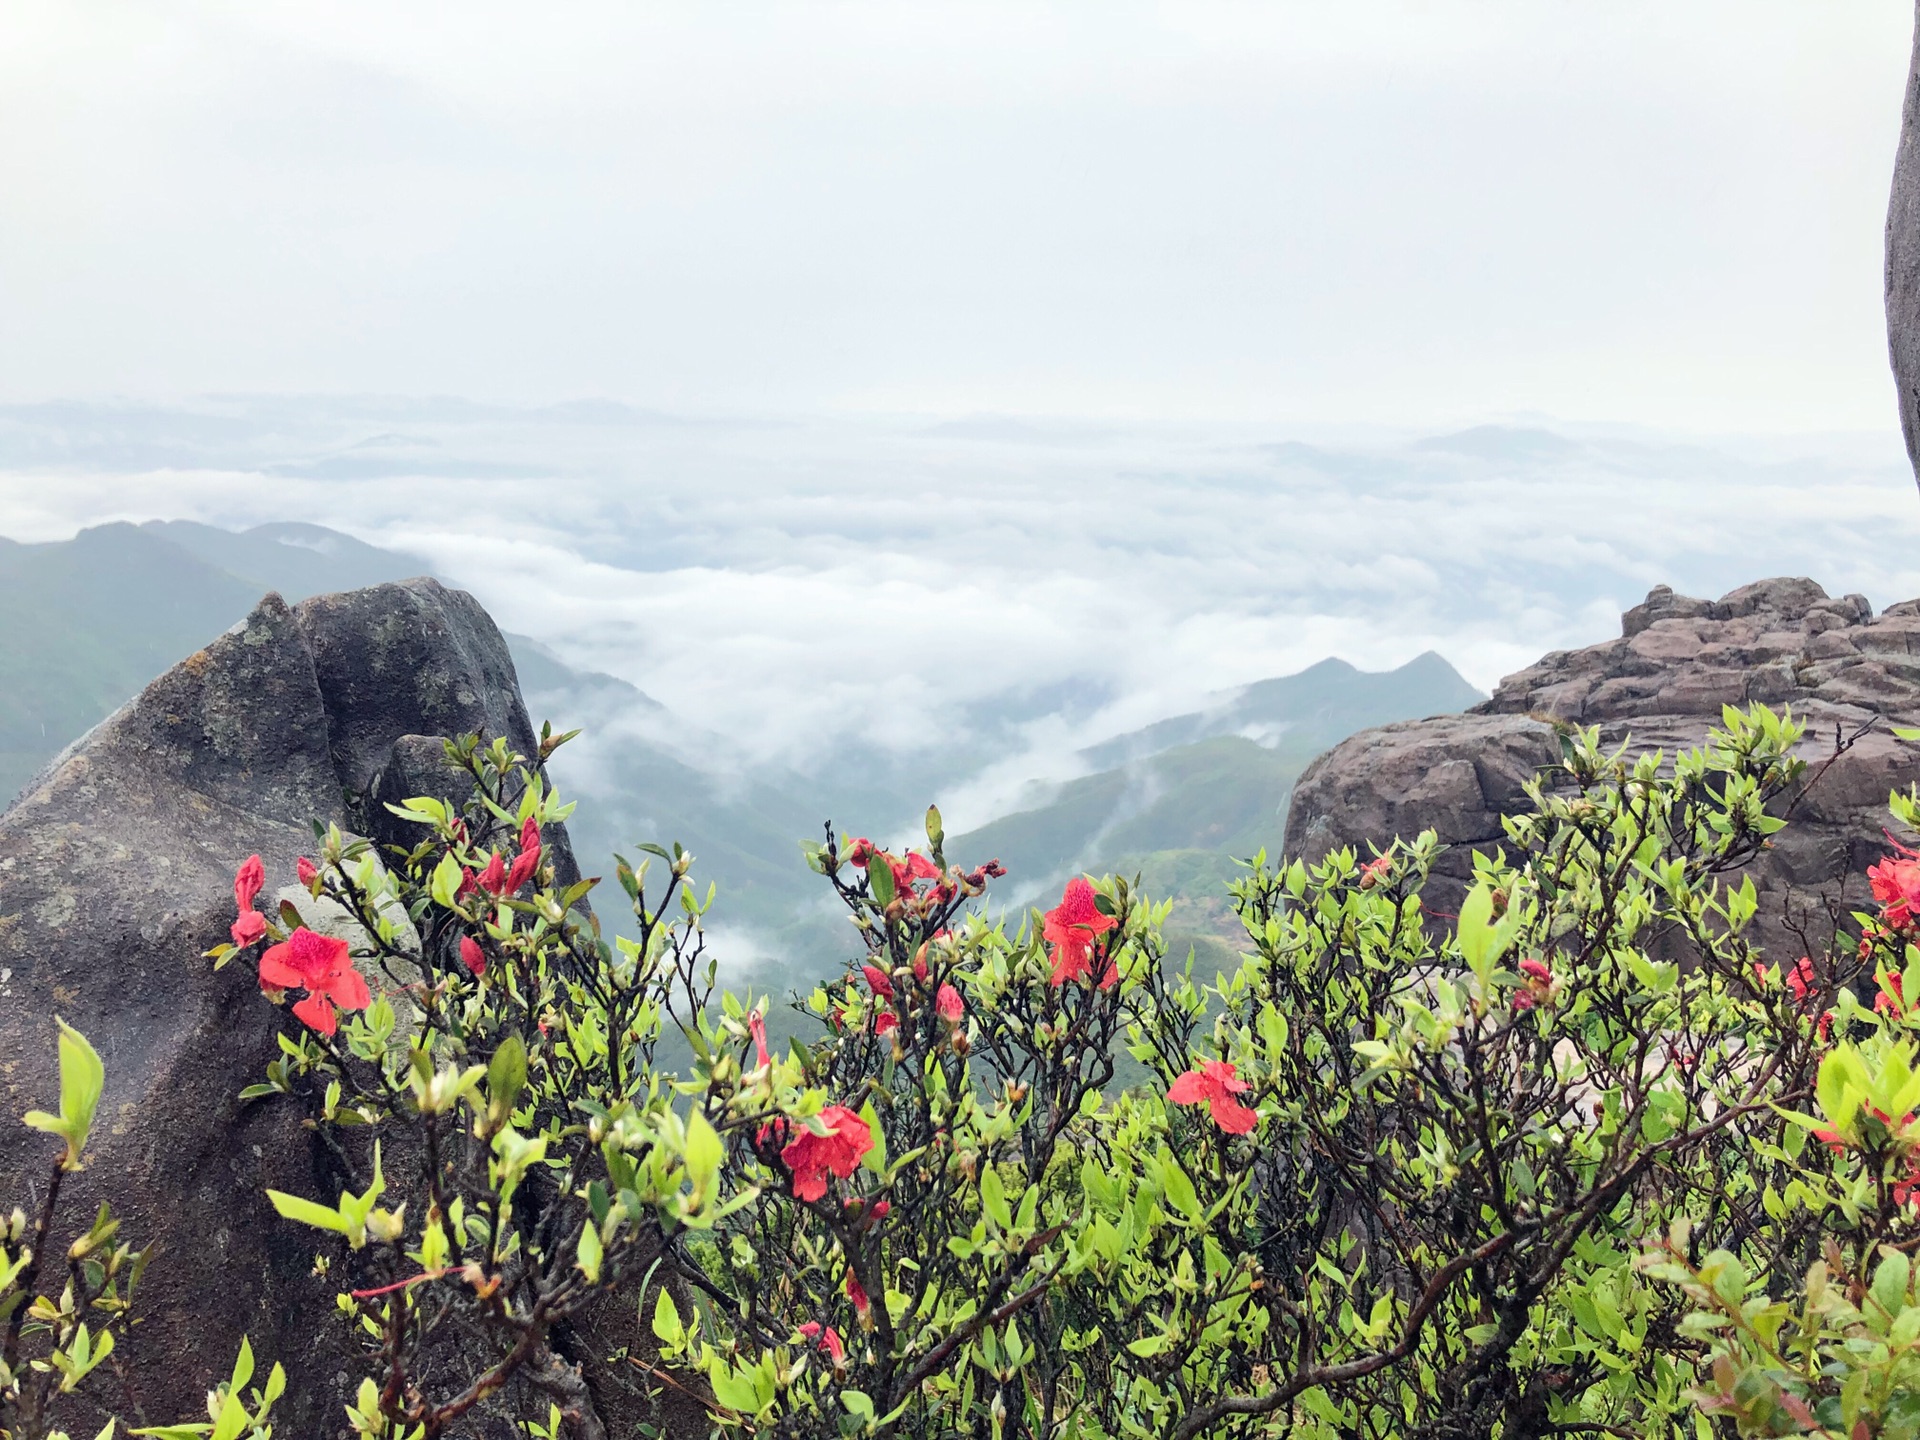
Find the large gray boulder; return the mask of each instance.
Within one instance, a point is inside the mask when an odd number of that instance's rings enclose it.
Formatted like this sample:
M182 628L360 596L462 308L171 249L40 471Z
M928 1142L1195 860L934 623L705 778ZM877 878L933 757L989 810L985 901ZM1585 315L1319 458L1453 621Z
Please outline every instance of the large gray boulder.
M1438 863L1431 904L1452 911L1471 872L1471 852L1500 842L1502 816L1525 810L1524 784L1560 761L1557 725L1598 726L1605 741L1673 753L1702 744L1727 704L1766 703L1810 722L1801 752L1815 762L1831 754L1836 736L1875 726L1795 797L1791 824L1755 869L1764 938L1781 945L1791 933L1789 907L1800 910L1829 893L1851 908L1865 901L1864 868L1882 853L1887 792L1920 779L1920 748L1892 738L1890 724L1920 724L1920 600L1893 605L1876 618L1861 596L1831 598L1810 579L1773 579L1742 587L1714 602L1681 596L1662 586L1624 615L1621 638L1578 650L1554 653L1501 682L1492 698L1466 713L1364 730L1312 762L1293 791L1285 837L1285 852L1314 861L1341 845L1366 849L1431 828L1453 848Z
M1920 6L1917 2L1913 54L1909 70L1885 232L1885 302L1891 363L1896 385L1898 410L1910 460L1920 476Z
M8 1204L39 1182L55 1145L17 1120L56 1098L55 1013L89 1036L105 1060L108 1081L87 1169L76 1177L64 1207L69 1224L109 1199L131 1238L159 1244L142 1286L143 1315L125 1354L153 1422L195 1418L207 1387L226 1373L243 1334L263 1358L285 1363L291 1384L276 1428L293 1437L338 1434L357 1370L332 1301L333 1284L312 1275L312 1235L275 1218L263 1190L327 1195L339 1184L289 1105L237 1101L273 1056L282 1013L262 1001L251 965L215 970L202 957L233 921L232 877L237 861L257 851L266 863L269 898L312 845L311 818L379 834L387 823L375 797L430 778L441 736L478 728L537 753L505 642L473 598L426 578L288 605L268 594L245 622L155 680L140 696L66 751L0 818L0 1177Z

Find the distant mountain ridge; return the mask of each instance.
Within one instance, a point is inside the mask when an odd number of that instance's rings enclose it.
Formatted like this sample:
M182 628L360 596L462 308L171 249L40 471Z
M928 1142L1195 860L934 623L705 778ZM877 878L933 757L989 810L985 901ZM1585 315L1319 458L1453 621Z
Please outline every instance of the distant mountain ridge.
M1356 731L1395 721L1457 712L1486 698L1438 654L1428 652L1389 672L1365 672L1338 658L1322 661L1304 671L1242 687L1205 710L1171 718L1080 752L1101 771L1063 784L1046 804L1000 818L953 842L957 853L997 853L1015 874L1046 885L1080 871L1168 866L1155 858L1177 852L1205 852L1220 859L1279 849L1293 781L1316 756ZM1199 867L1212 879L1226 872L1218 864Z
M1409 706L1430 705L1432 715L1460 710L1487 698L1437 653L1429 650L1391 671L1363 672L1341 658L1329 658L1291 675L1260 681L1230 692L1216 706L1161 721L1082 751L1089 762L1105 769L1177 746L1217 736L1238 735L1258 743L1321 744L1321 749L1358 730L1397 719L1424 718L1406 713Z
M609 855L647 841L682 841L726 896L716 921L742 951L769 955L787 980L804 981L840 955L844 922L824 905L820 886L800 862L799 842L820 836L823 822L878 837L903 827L1026 723L1052 714L1084 714L1103 700L1069 679L1052 690L978 705L978 733L931 769L920 758L862 751L825 756L812 773L731 764L717 738L699 734L625 679L576 669L535 638L507 635L523 692L534 715L587 733L556 760L559 780L582 801L570 827L587 872L604 874ZM1428 653L1390 672L1364 672L1337 658L1224 694L1209 706L1094 745L1081 756L1094 773L1043 789L1043 800L948 841L950 854L977 861L998 855L1013 872L1003 897L1018 904L1079 870L1142 869L1163 892L1187 899L1218 894L1232 856L1278 846L1293 780L1312 758L1348 735L1372 725L1457 711L1483 698L1440 656ZM430 573L423 558L373 546L317 524L274 523L236 532L192 521L97 525L64 542L25 544L0 539L0 600L13 623L0 637L0 792L9 798L59 752L163 672L244 618L266 589L290 600Z

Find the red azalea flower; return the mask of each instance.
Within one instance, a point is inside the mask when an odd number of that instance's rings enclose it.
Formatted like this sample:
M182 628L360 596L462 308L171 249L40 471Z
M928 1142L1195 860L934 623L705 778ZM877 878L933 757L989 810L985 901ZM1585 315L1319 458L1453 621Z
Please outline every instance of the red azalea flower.
M1364 889L1371 888L1386 878L1392 866L1392 855L1381 855L1361 867L1358 878L1359 888Z
M462 936L459 945L460 958L475 978L484 975L487 963L485 955L480 945L470 936Z
M1874 1010L1879 1013L1894 1016L1904 1015L1905 1007L1900 976L1898 972L1888 971L1880 978L1881 988L1875 999Z
M863 1156L873 1147L870 1128L856 1113L841 1105L827 1105L817 1118L826 1133L817 1133L806 1123L797 1124L795 1137L781 1150L781 1158L793 1175L793 1194L800 1200L817 1200L825 1194L828 1173L843 1179L851 1175Z
M1095 891L1087 879L1076 877L1066 885L1060 905L1044 916L1043 939L1053 946L1053 969L1051 983L1055 986L1084 978L1090 973L1090 958L1094 938L1115 926L1115 918L1097 910ZM1109 988L1117 979L1117 972L1110 962L1099 981L1100 989Z
M1834 1013L1831 1009L1822 1013L1816 1024L1816 1032L1819 1039L1824 1042L1830 1038L1831 1027L1834 1017Z
M895 992L889 975L878 966L871 964L863 964L862 972L869 987L875 997L891 1001L895 998Z
M233 890L237 910L244 912L251 908L264 883L264 867L260 856L255 854L248 857L239 867L233 882Z
M858 868L865 868L876 849L866 837L858 837L847 842L846 857L850 864Z
M845 1292L854 1305L856 1315L863 1327L868 1327L871 1323L870 1298L853 1271L850 1265L846 1273Z
M506 870L504 860L498 852L493 852L487 863L474 882L482 889L495 895L501 894L505 888Z
M1908 1173L1904 1180L1896 1183L1893 1188L1892 1195L1897 1205L1904 1205L1920 1194L1920 1157L1914 1157Z
M259 962L259 977L263 989L306 989L308 996L293 1007L294 1015L317 1032L331 1036L337 1029L335 1005L348 1010L364 1009L372 1000L365 982L353 966L347 940L322 936L301 926L285 941L266 949Z
M1844 1154L1847 1147L1845 1140L1836 1129L1828 1128L1821 1128L1813 1130L1814 1137L1824 1143L1836 1154Z
M1787 982L1796 1002L1804 1002L1814 988L1815 976L1813 964L1810 957L1802 956L1787 976Z
M884 1036L898 1027L898 1017L892 1010L883 1010L875 1017L874 1030L875 1036Z
M1185 1105L1207 1102L1214 1123L1228 1134L1246 1134L1255 1128L1258 1113L1235 1100L1232 1096L1248 1091L1248 1085L1237 1078L1237 1067L1231 1062L1207 1060L1199 1070L1189 1070L1175 1079L1166 1094L1173 1103Z
M832 1364L837 1368L843 1364L845 1354L843 1342L837 1331L831 1326L823 1327L819 1322L810 1321L799 1325L799 1332L810 1342L817 1341L822 1349L827 1353Z
M909 851L903 859L887 858L898 890L909 891L916 880L938 877L942 872L925 856Z
M542 843L541 830L538 821L530 814L522 824L520 835L520 849L523 851L539 849Z
M936 1010L941 1018L950 1024L958 1024L963 1019L965 1011L964 1003L958 991L950 984L941 984L936 996Z
M266 934L267 924L265 917L255 910L246 908L229 929L234 945L244 948L263 938Z
M310 887L319 874L318 868L310 858L303 856L296 859L296 875L299 882L304 886Z
M767 1041L767 1035L764 1016L757 1010L749 1014L748 1027L756 1047L757 1065L762 1066L767 1065L770 1060Z
M1916 908L1920 908L1920 858L1915 858L1913 852L1907 850L1903 855L1890 856L1868 869L1867 873L1873 895L1883 906L1883 916L1887 923L1897 928L1906 926L1912 922Z
M515 895L533 878L541 860L541 846L535 845L521 853L514 862L507 876L502 894Z
M883 1198L874 1203L871 1210L871 1216L874 1221L882 1220L890 1211L890 1200Z
M1518 969L1530 979L1550 985L1552 981L1551 971L1545 963L1532 957L1520 960Z

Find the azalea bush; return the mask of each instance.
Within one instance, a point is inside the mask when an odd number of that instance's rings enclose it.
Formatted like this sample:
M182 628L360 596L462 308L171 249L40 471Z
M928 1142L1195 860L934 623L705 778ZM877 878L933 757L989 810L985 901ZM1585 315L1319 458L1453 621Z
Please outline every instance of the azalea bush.
M307 899L261 913L262 867L241 866L232 946L288 1015L278 1058L249 1098L303 1107L341 1174L339 1196L272 1195L282 1216L313 1229L367 1361L349 1424L366 1437L453 1435L487 1414L541 1436L605 1434L612 1386L693 1402L715 1431L746 1436L1492 1436L1905 1432L1918 1318L1905 1259L1920 1242L1920 1094L1906 993L1920 998L1920 859L1896 854L1873 872L1876 913L1794 915L1807 953L1767 958L1752 943L1759 898L1741 870L1767 847L1806 784L1796 723L1757 707L1684 756L1633 755L1574 731L1452 916L1430 915L1421 897L1440 847L1430 834L1370 855L1251 866L1232 894L1248 943L1242 966L1203 985L1161 939L1165 911L1121 879L1075 879L1039 910L995 910L996 863L948 856L937 810L911 848L828 832L808 859L862 941L844 973L801 999L798 1038L768 1042L769 997L717 994L688 855L662 848L614 864L634 934L601 931L607 889L558 873L543 836L569 814L530 758L470 737L448 747L472 794L397 806L418 842L386 853L330 830L295 876ZM590 1354L574 1319L624 1316ZM693 1057L670 1074L665 1044Z

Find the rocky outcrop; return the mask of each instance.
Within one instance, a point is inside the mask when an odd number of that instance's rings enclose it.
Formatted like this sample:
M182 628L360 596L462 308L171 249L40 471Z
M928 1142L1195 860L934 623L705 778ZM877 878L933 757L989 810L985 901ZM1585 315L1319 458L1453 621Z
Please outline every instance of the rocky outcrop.
M75 1178L70 1217L110 1199L129 1236L161 1247L141 1286L144 1319L127 1346L141 1401L154 1422L195 1418L207 1386L225 1374L244 1333L262 1356L285 1363L291 1382L275 1427L290 1436L333 1435L358 1373L327 1282L312 1276L313 1239L273 1216L264 1189L323 1194L339 1185L287 1106L236 1101L274 1055L281 1013L263 1002L249 965L216 971L201 957L233 920L232 877L238 859L260 852L272 885L291 878L295 857L312 849L312 818L382 835L389 822L377 799L429 789L440 736L479 729L537 753L505 642L472 597L420 579L287 605L269 594L243 623L151 684L140 696L67 750L0 818L0 1169L11 1201L41 1179L51 1142L17 1123L25 1109L49 1106L57 1092L53 1016L58 1013L89 1036L106 1061L107 1083L87 1169Z
M1885 231L1884 293L1891 365L1896 384L1898 410L1910 460L1920 476L1920 6L1917 2L1913 57L1910 63Z
M1799 796L1792 823L1755 871L1762 898L1761 922L1775 937L1783 933L1787 903L1825 892L1862 900L1865 867L1885 849L1881 833L1888 790L1920 779L1920 748L1892 738L1888 725L1920 723L1920 600L1891 606L1877 618L1860 595L1831 598L1810 579L1771 579L1740 588L1714 602L1681 596L1662 586L1624 615L1621 638L1579 650L1553 653L1500 683L1492 699L1464 713L1361 731L1316 760L1301 776L1291 797L1285 851L1314 861L1340 845L1367 847L1432 828L1455 849L1441 860L1432 903L1451 910L1471 869L1470 850L1499 842L1502 816L1525 809L1524 783L1559 763L1558 725L1598 726L1605 741L1672 753L1699 745L1721 719L1722 706L1763 702L1810 722L1802 753L1817 760L1832 752L1835 736L1880 722Z

